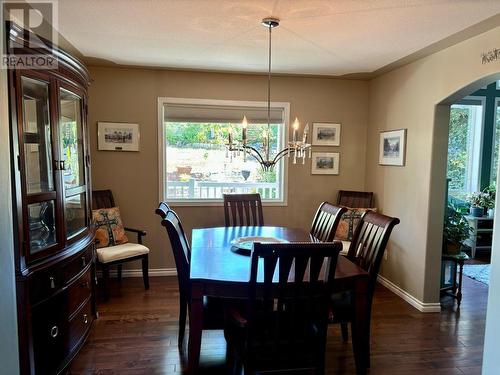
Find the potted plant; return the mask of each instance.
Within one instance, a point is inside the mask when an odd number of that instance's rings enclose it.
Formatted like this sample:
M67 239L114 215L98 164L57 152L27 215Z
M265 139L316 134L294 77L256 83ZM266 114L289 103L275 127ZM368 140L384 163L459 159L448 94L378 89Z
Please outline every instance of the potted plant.
M443 248L446 254L454 255L455 254L459 254L462 243L469 238L472 229L463 214L454 207L448 206L446 210L443 233L443 240L444 244Z
M483 192L487 194L488 196L485 203L487 204L486 209L487 207L488 217L492 217L494 213L495 202L496 194L496 184L495 182L486 188L485 188Z
M488 193L482 192L475 192L467 196L467 201L471 204L470 211L471 216L477 217L481 217L483 216L488 205L491 200Z

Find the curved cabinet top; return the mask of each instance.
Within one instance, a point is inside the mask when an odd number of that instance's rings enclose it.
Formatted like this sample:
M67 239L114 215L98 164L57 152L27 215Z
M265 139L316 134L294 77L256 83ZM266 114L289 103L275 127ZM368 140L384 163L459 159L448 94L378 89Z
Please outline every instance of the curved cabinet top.
M21 50L25 53L36 55L49 55L53 57L57 60L57 69L50 69L50 72L59 76L60 78L82 87L86 90L90 83L90 74L83 62L56 46L51 42L41 37L37 36L21 27L13 22L7 22L8 39L11 45L8 53L12 53L12 47L17 50Z

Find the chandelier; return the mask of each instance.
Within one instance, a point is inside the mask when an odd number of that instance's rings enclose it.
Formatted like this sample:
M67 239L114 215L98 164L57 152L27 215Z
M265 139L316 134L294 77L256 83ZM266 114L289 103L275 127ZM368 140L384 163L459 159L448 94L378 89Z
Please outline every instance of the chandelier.
M271 159L270 150L271 126L271 51L272 29L278 27L280 21L278 18L271 17L262 19L262 25L269 29L268 78L267 117L267 129L263 131L262 142L262 153L256 148L248 144L247 129L248 123L245 115L242 121L242 141L234 140L230 130L228 137L227 149L231 154L231 160L242 152L244 161L246 161L247 155L256 159L259 163L264 171L272 171L277 163L285 156L289 158L293 153L293 164L296 164L298 158L304 165L306 157L311 157L311 144L307 143L309 132L309 127L308 123L304 128L301 140L298 138L299 120L296 118L293 124L293 132L292 141L288 142L287 146L278 152Z

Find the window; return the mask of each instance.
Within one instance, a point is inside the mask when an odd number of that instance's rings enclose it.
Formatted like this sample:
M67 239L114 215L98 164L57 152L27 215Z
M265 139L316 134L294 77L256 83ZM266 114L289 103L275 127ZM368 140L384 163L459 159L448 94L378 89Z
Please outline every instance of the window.
M194 204L221 202L223 193L260 193L264 203L285 204L285 158L278 163L273 171L263 171L257 161L248 154L245 161L242 154L227 152L226 145L229 132L233 133L233 139L241 141L242 128L241 121L245 114L248 120L248 144L262 152L262 135L267 126L267 106L265 102L253 102L168 98L159 98L160 198L168 202ZM288 123L289 103L272 103L271 114L271 135L270 139L271 157L285 145L285 130Z
M497 179L498 165L499 144L500 136L500 98L496 98L495 103L495 118L494 116L495 126L493 149L492 164L490 182L491 184L495 184Z
M469 192L479 191L479 183L481 151L483 116L484 100L473 98L466 98L459 104L451 105L450 116L447 175L450 180L449 187L449 192L452 197L460 199L464 199Z

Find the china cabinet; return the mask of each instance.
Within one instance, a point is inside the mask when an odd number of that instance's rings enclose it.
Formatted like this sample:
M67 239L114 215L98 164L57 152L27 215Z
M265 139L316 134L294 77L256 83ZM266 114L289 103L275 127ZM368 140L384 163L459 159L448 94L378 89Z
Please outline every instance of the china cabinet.
M12 155L15 244L16 279L21 372L25 374L50 374L63 372L84 342L96 316L95 293L95 261L94 234L91 223L91 210L90 162L86 119L87 103L88 71L80 61L43 39L35 38L11 22L8 27L9 53L53 56L58 65L49 69L10 69L9 74L9 95Z

